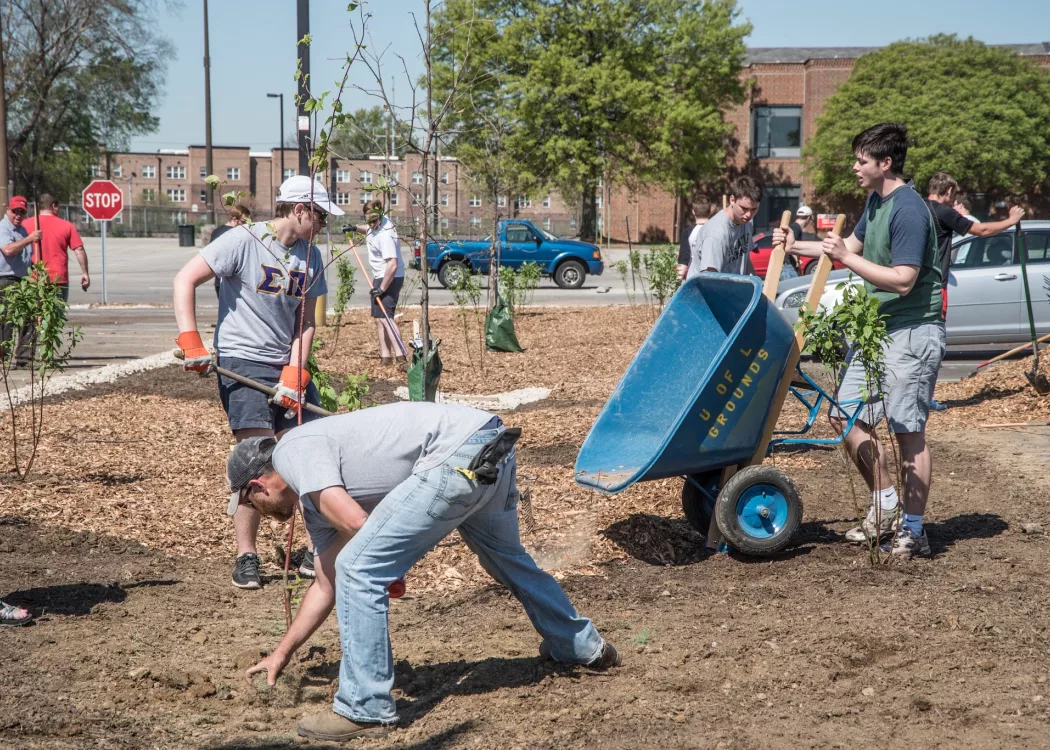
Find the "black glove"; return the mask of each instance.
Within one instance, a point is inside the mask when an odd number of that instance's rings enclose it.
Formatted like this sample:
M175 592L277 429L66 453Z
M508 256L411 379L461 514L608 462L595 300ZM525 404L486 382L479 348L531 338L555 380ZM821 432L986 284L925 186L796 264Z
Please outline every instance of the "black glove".
M372 287L369 292L370 296L373 300L379 299L384 293L377 287Z

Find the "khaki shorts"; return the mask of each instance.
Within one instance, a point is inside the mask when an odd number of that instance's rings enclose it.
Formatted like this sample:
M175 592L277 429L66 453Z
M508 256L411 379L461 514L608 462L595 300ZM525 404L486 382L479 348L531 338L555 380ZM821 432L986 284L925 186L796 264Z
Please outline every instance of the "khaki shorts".
M929 323L890 331L890 341L885 350L885 379L882 385L883 397L879 398L877 393L868 394L862 363L852 347L847 355L847 363L837 395L838 402L850 413L854 410L848 404L865 403L858 419L870 426L876 425L886 416L890 431L896 433L923 433L928 418L938 372L946 350L944 323ZM829 416L845 419L849 416L834 406L829 410Z

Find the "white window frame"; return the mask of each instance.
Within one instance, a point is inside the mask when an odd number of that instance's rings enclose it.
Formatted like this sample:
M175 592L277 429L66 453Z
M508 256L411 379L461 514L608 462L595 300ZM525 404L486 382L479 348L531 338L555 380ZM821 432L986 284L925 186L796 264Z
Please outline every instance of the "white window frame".
M201 166L199 169L199 175L201 179L205 179L207 176L206 166Z
M505 208L507 204L507 199L505 195L501 195L497 197L497 207Z
M398 171L391 171L389 180L392 185L398 184Z
M165 173L167 179L178 179L182 180L186 179L186 167L178 165L170 165L166 167Z
M344 206L345 205L350 205L350 192L336 192L336 205Z
M96 178L101 177L102 173L101 165L95 164L91 166L90 173L91 177Z
M122 178L123 174L122 173L122 165L118 164L112 167L111 174L113 178Z
M542 206L545 208L550 208L551 206L551 197L552 196L548 195L543 199Z
M143 165L141 168L141 177L145 179L156 179L156 169L155 165Z
M525 196L518 196L515 200L515 208L532 208L532 199Z
M440 182L445 185L449 184L449 172L441 172L441 177Z
M201 189L200 194L199 203L207 203L207 189Z
M239 167L228 167L226 171L227 176L227 180L236 181L240 181L241 177L240 176L241 171Z
M469 222L471 227L479 227L481 224L481 218L477 216L470 216Z
M482 204L481 198L476 195L471 195L469 201L469 207L480 207Z
M336 169L336 183L350 183L350 169Z
M444 207L449 207L449 196L446 192L440 195L440 205Z
M399 206L399 197L396 191L390 194L389 205L392 206Z
M443 229L449 229L449 221L448 217L443 216L440 220L440 227Z
M152 203L156 201L156 188L146 188L142 190L142 194L141 199L143 203Z
M542 222L544 230L550 231L551 227L551 219L549 216L543 218L543 222Z
M421 172L412 172L412 176L411 180L413 185L421 185L423 182L423 176Z
M166 192L168 200L173 203L186 203L186 192L184 188L169 188Z
M372 184L373 180L373 174L369 171L360 170L359 175L359 182L362 184Z
M363 205L372 199L370 193L366 192L359 192L359 201L361 205Z
M296 176L297 172L296 168L285 168L283 172L282 181L290 178L291 177Z

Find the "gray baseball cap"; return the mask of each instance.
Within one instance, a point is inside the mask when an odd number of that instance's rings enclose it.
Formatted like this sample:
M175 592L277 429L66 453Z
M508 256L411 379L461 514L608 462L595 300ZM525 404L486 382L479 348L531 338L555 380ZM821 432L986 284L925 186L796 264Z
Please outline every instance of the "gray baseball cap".
M242 492L252 479L259 477L269 467L276 440L273 436L248 438L235 445L227 459L227 478L231 493L227 510L228 515L234 516L241 502Z

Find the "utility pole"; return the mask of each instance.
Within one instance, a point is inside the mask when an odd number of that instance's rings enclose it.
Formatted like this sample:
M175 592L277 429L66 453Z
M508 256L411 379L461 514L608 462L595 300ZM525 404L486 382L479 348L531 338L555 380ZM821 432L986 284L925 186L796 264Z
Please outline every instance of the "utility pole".
M279 119L280 117L279 130L280 172L276 185L278 186L283 182L285 170L284 151L284 122L283 93L278 94L268 93L267 98L279 98ZM276 199L275 192L272 188L270 192L274 194L272 210L275 210L275 201ZM272 174L272 165L271 168L271 183L273 183ZM275 187L271 184L271 188Z
M210 70L209 37L208 10L208 0L203 0L204 20L204 57L203 61L204 67L205 117L206 174L210 176L213 172L212 126L211 121ZM208 208L208 222L213 225L216 223L216 217L214 195L214 190L209 184L207 188Z
M6 137L6 101L3 53L2 23L0 23L0 210L6 210L9 198L8 153Z
M434 135L434 174L432 192L433 218L432 221L432 231L435 236L440 235L439 212L440 214L439 193L440 165L439 160L439 139L436 133Z
M299 41L309 34L309 0L297 0L297 51L300 74L298 82L297 116L298 149L299 153L298 170L299 175L309 175L309 152L310 118L304 110L304 105L309 96L308 87L309 83L310 61L309 46Z

